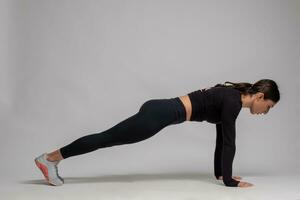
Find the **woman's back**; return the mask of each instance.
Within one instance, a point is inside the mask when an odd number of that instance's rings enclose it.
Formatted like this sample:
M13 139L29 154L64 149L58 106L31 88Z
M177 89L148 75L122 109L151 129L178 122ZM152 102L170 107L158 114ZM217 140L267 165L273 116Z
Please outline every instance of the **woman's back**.
M237 116L242 107L241 95L240 91L232 88L226 87L212 87L208 89L202 89L198 90L188 93L192 106L192 113L190 121L202 121L204 120L211 123L220 123L222 119L221 118L221 114L225 106L227 110L232 111L232 116ZM228 117L231 115L228 113Z

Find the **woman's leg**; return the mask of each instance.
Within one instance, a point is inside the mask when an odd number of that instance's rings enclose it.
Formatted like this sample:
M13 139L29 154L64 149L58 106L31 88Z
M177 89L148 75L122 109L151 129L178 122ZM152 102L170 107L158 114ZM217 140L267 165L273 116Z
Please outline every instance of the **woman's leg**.
M59 160L65 159L69 157L87 153L98 149L112 146L119 145L134 143L147 139L151 137L157 133L162 129L167 126L174 123L178 118L178 114L174 105L174 99L154 99L145 102L141 107L138 113L132 116L117 124L111 128L105 131L98 133L88 135L84 136L61 148L47 155L50 161Z

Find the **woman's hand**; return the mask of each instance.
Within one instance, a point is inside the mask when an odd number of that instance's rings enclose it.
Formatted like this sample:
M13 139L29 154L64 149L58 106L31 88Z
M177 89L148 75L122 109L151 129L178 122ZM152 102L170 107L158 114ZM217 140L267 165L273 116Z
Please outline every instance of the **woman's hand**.
M253 186L253 184L246 182L244 182L240 181L242 179L242 177L238 176L232 176L232 178L238 181L239 181L241 182L238 183L238 187L249 187ZM222 180L223 178L223 176L219 176L218 180Z
M232 178L238 181L242 179L242 177L238 176L232 176ZM218 180L223 180L223 176L219 176Z
M253 184L246 182L239 182L238 185L238 187L249 187L253 186Z

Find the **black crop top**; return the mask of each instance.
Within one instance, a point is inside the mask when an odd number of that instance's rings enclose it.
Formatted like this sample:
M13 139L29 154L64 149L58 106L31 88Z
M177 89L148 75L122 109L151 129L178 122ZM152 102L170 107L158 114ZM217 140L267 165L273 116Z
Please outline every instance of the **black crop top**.
M233 88L227 87L213 87L209 88L202 89L188 93L192 106L192 113L190 121L205 121L216 124L217 139L216 142L215 157L214 161L215 173L216 178L223 175L223 181L226 186L237 187L239 181L232 179L232 165L235 153L236 148L235 143L236 131L235 122L238 115L242 107L241 95L240 91Z

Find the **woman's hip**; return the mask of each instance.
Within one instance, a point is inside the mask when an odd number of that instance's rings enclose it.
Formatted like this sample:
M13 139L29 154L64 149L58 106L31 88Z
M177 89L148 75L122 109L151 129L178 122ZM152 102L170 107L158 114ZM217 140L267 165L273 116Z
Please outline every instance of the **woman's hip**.
M142 104L142 105L139 110L140 113L144 114L144 115L152 120L155 120L165 126L168 125L181 123L185 121L186 121L186 113L185 108L179 97L174 97L176 98L160 99L151 99Z

